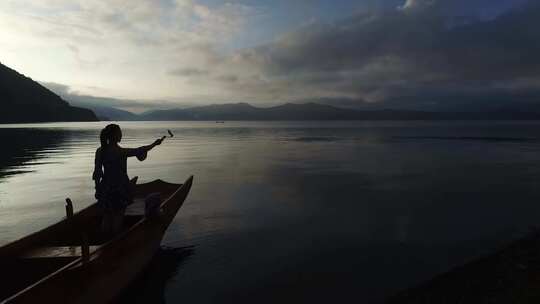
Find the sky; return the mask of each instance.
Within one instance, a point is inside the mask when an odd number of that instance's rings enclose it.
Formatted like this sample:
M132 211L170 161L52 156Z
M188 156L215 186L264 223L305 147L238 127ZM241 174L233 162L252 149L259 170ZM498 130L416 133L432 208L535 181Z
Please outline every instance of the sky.
M223 1L205 0L1 0L0 5L0 62L41 83L69 100L70 96L104 97L94 100L133 111L220 103L245 102L262 106L291 102L313 101L355 108L468 109L506 105L509 101L529 105L540 99L540 4L534 0L277 0L273 1L253 0Z

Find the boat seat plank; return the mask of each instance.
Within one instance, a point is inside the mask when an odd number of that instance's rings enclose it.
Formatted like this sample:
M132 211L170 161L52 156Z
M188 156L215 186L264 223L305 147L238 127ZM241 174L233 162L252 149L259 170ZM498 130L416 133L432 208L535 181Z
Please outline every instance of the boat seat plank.
M143 198L134 198L133 203L129 205L126 209L125 214L126 216L133 215L139 216L145 214L145 199Z
M27 252L20 257L24 258L46 258L69 257L81 257L82 255L81 250L81 246L50 246L46 247L41 247L35 248ZM90 246L90 253L96 250L101 246Z

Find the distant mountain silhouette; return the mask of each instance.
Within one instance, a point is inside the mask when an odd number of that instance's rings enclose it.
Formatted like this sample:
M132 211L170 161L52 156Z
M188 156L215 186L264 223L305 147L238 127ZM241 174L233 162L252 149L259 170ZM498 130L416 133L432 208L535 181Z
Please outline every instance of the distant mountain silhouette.
M106 121L126 121L137 120L138 116L131 112L108 106L101 106L94 103L81 102L76 100L71 99L69 101L72 105L92 110L95 113L99 120Z
M0 63L0 98L1 102L0 123L16 123L39 122L72 121L98 121L96 115L90 110L71 106L57 95L31 79L15 71Z
M268 121L313 120L540 120L540 107L534 104L519 103L519 107L514 104L496 103L493 108L479 109L472 111L435 111L356 109L341 108L325 104L312 102L300 103L287 103L282 105L264 108L256 107L246 103L218 104L179 109L159 110L150 111L140 114L136 114L113 107L117 105L130 105L131 101L108 98L68 94L62 95L76 106L72 106L58 95L31 79L5 66L0 63L0 97L2 109L0 113L0 123L46 122L59 121L88 121L107 120L130 121L134 120L163 121L168 120L175 121L179 120L188 121L194 120L207 121L257 120Z
M540 120L540 114L521 111L502 110L498 111L476 112L439 112L392 110L375 110L363 111L340 108L328 105L313 103L305 103L301 104L287 103L282 105L266 108L255 107L245 103L238 103L234 104L227 104L203 106L184 109L158 110L146 112L138 115L138 120L205 120L209 121L236 120L352 120Z
M289 103L273 107L265 108L255 107L246 103L237 103L235 104L226 104L203 106L184 109L163 110L146 112L138 116L140 119L149 120L246 120L332 120L355 119L356 110L343 109L330 106L312 103L300 104L295 104Z
M143 120L252 120L250 119L259 120L260 113L263 109L254 107L246 103L239 103L235 104L226 104L202 106L183 109L161 110L145 112L139 115L139 118Z
M122 121L137 120L138 116L135 114L128 111L123 110L111 107L88 106L82 106L82 107L90 109L95 113L100 120L107 121Z

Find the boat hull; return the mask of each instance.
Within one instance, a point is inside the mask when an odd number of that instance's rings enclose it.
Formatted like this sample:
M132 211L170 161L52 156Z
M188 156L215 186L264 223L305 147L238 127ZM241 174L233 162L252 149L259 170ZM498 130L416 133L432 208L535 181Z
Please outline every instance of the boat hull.
M136 194L140 197L153 193L160 193L166 196L164 201L161 205L161 214L151 218L142 218L134 224L127 230L90 253L89 259L77 258L62 268L7 299L2 303L36 303L40 302L73 303L109 303L116 299L127 286L145 269L160 247L161 241L166 231L188 194L194 177L190 177L183 185L171 184L159 180L146 184L137 185ZM96 207L92 206L80 212L84 214L91 214L90 210Z

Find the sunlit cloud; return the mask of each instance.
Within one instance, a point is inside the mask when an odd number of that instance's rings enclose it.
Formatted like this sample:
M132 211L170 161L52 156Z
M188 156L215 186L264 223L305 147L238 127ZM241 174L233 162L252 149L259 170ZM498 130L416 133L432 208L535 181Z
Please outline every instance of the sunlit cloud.
M0 37L3 42L0 52L3 62L39 80L67 84L89 94L98 94L103 92L88 90L89 86L111 88L117 97L139 97L144 98L173 97L182 91L190 92L190 88L177 79L168 80L164 72L172 66L195 65L207 64L210 59L208 55L230 40L241 31L244 20L251 11L249 7L240 4L226 3L211 8L189 0L165 1L120 0L110 1L40 1L24 0L20 1L3 1L0 5Z

